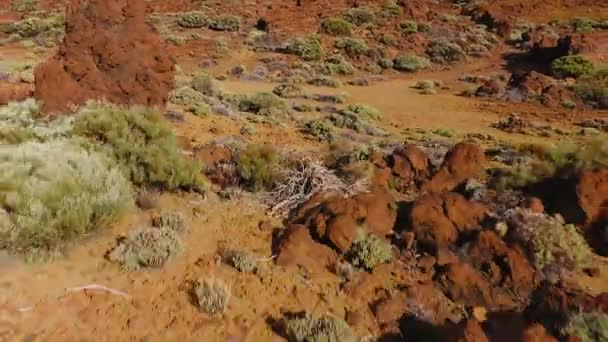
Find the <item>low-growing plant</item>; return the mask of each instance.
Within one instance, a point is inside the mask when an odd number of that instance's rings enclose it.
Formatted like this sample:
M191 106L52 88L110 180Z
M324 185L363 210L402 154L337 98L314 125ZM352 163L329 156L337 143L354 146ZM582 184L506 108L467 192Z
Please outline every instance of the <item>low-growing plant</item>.
M274 94L283 98L300 98L304 96L305 94L304 89L300 86L296 84L278 84L273 90L273 94Z
M372 270L378 264L390 262L393 257L392 247L391 244L373 234L369 234L355 241L347 253L347 260L355 266L368 270Z
M201 73L192 78L191 84L191 88L202 94L210 96L214 96L218 94L218 90L216 85L214 81L209 74L205 73ZM200 97L196 95L189 95L192 97L200 99Z
M281 171L281 158L278 152L270 145L263 145L249 144L238 153L237 162L237 167L245 187L250 191L257 192L269 189L279 176Z
M578 78L576 83L572 88L579 98L586 104L594 108L603 109L608 109L608 69L603 69L596 72L594 75L582 76Z
M225 284L222 280L214 278L205 278L207 279L202 279L195 282L193 288L193 295L200 310L210 315L223 315L228 309L231 296L231 291L228 285Z
M20 12L30 12L39 9L40 4L39 0L11 0L11 8L13 11Z
M13 23L5 27L7 33L15 35L21 39L33 38L42 43L49 41L57 40L64 33L65 17L61 14L52 14L46 17L31 16L19 21Z
M109 225L118 219L131 204L131 186L117 165L103 154L87 150L80 146L81 141L61 139L44 142L27 142L17 145L0 145L0 195L0 248L16 252L28 252L38 250L51 250L61 247L64 243Z
M180 26L186 28L200 28L207 27L210 23L210 19L205 12L197 11L192 11L184 13L178 18L177 23Z
M382 116L381 111L371 106L362 104L355 104L347 106L346 110L351 112L365 120L380 120Z
M178 233L170 227L165 226L158 227L148 227L130 231L127 235L119 240L117 246L110 251L107 256L109 260L118 263L127 270L138 270L142 268L158 268L164 266L166 262L183 250L183 245Z
M349 326L344 320L328 315L316 315L306 314L295 317L291 317L283 319L283 330L289 341L298 342L302 341L311 342L353 342L357 339Z
M403 12L401 8L397 2L393 0L387 0L383 6L382 8L382 12L383 16L388 17L399 17L402 13Z
M258 267L259 261L257 257L249 252L237 250L230 250L225 252L222 256L223 260L228 264L240 272L249 273L255 272Z
M555 59L551 64L551 69L554 75L560 78L570 77L577 78L581 76L593 74L595 68L593 63L585 57L581 55L569 55L571 56L566 56Z
M360 26L364 24L373 22L375 20L375 16L374 12L371 8L365 7L355 7L357 8L352 8L347 11L344 16L347 20L355 25Z
M204 97L202 93L193 89L193 88L188 86L184 86L176 89L172 91L169 95L169 102L177 105L186 106L193 106L198 104L204 102ZM204 86L201 84L195 84L193 81L193 85L200 86Z
M234 15L226 14L221 16L216 19L211 21L210 25L209 25L211 29L219 31L228 31L232 32L239 31L241 24L241 18Z
M585 33L586 33L590 32L594 30L594 26L598 23L594 20L586 17L578 17L573 19L572 19L571 23L574 28L576 32Z
M361 39L355 38L345 37L347 38L341 38L335 43L336 48L344 50L346 54L352 57L359 57L364 55L368 53L369 48L365 42L365 41Z
M341 85L340 81L337 80L333 78L325 76L319 76L311 79L307 82L308 84L316 86L325 87L335 88L339 88Z
M336 36L347 36L351 34L351 23L350 23L342 18L337 17L333 17L324 20L321 24L322 29L327 33Z
M382 68L383 69L390 69L394 67L394 61L388 58L380 58L377 62L378 66Z
M158 112L150 109L138 108L127 109L114 105L98 103L90 103L77 114L74 131L78 134L89 138L103 147L116 159L134 184L139 186L151 184L160 185L169 190L181 188L197 190L203 190L205 186L205 181L202 175L202 167L199 163L185 158L181 153L174 134L170 128L162 122L162 118Z
M335 136L335 128L331 121L322 119L318 120L312 120L305 123L304 127L304 131L309 134L321 141L330 141L334 140Z
M326 75L352 75L356 70L354 66L346 60L343 56L339 54L335 54L326 59L326 63L319 63L313 66L316 72Z
M152 219L152 225L157 228L168 228L172 230L180 233L186 231L186 225L185 220L183 215L177 212L162 212L160 215L156 216Z
M608 341L608 314L599 311L597 312L578 312L571 315L567 324L564 330L565 333L571 336L579 338L581 342Z
M72 117L62 117L51 121L39 120L42 116L40 104L33 99L29 99L22 102L13 102L0 108L0 144L17 144L29 141L34 141L43 142L62 137L67 137L71 135L73 119Z
M269 92L261 92L250 96L245 96L239 99L238 104L239 109L242 111L264 116L284 116L289 115L289 109L287 103L277 95Z
M431 64L429 60L423 57L418 56L411 54L399 55L394 61L394 65L393 68L398 71L409 72L414 72L429 68L430 68Z
M429 45L426 52L432 61L439 63L451 63L461 61L466 58L466 54L460 45L449 41L446 39L434 39Z
M402 33L406 34L410 34L417 33L418 31L418 24L414 21L409 20L403 22L399 24L399 28Z
M320 41L319 37L315 35L309 35L305 37L299 37L293 38L287 41L284 49L287 53L296 55L307 61L317 61L322 59L324 55L324 51Z

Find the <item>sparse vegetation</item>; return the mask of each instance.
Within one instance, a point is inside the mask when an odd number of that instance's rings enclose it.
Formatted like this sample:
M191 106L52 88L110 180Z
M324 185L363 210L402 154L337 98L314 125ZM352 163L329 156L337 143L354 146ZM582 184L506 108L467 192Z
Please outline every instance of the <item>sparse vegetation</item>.
M428 59L418 56L411 54L405 54L407 55L402 55L398 57L394 60L394 69L399 71L406 72L414 72L429 68L431 64Z
M185 220L183 215L177 212L164 212L157 216L152 219L152 225L157 228L168 228L176 232L180 233L186 231L186 225Z
M400 31L405 34L410 34L417 33L418 31L418 24L414 21L405 21L401 23L400 22L399 27Z
M445 39L437 39L432 41L427 49L427 53L431 60L438 63L451 63L461 61L466 58L466 54L460 45L451 42Z
M184 86L174 90L170 93L169 102L178 105L190 107L190 106L194 106L200 103L203 103L204 99L203 94L199 92L188 86ZM193 84L199 87L203 87L206 85L195 83L193 80Z
M566 327L564 330L566 334L579 338L581 342L608 341L608 315L601 312L578 312L572 314Z
M261 92L254 95L241 97L238 101L238 108L242 111L264 116L286 116L290 114L288 106L286 102L278 96L272 93L266 92Z
M273 94L274 94L283 98L298 98L302 97L306 94L305 93L302 87L298 85L294 84L278 84L273 90Z
M219 31L224 31L235 32L240 30L241 22L241 18L235 15L225 14L212 21L209 25L211 29Z
M313 136L321 141L332 141L335 137L335 128L331 121L321 119L319 120L312 120L305 123L304 128L305 132Z
M359 57L364 55L370 50L364 40L355 38L351 38L347 37L348 38L342 38L337 41L335 45L338 48L343 50L348 55L352 57Z
M85 150L78 141L61 139L42 143L38 142L27 142L17 145L0 145L0 195L0 248L12 251L29 253L39 250L46 251L59 248L65 243L98 229L106 227L122 215L131 203L131 187L119 168L112 160L97 152Z
M272 147L268 145L260 145L250 144L240 151L237 158L237 166L245 187L250 191L257 192L269 189L279 176L281 171L281 158L278 152Z
M249 273L255 272L258 267L259 261L257 257L249 252L236 250L229 250L222 256L225 262L240 272Z
M346 21L347 20L355 25L360 26L364 24L373 22L375 19L375 15L373 10L369 8L365 7L355 7L357 8L352 8L348 10L345 14Z
M212 96L218 95L219 92L216 85L214 81L208 73L202 73L192 78L191 84L191 88L200 93L205 95ZM193 93L188 90L181 89L181 95L180 92L174 93L173 101L181 102L176 104L191 105L197 102L202 102L203 98L198 95Z
M346 322L338 318L326 315L318 316L308 314L298 317L286 318L283 322L283 326L284 332L290 342L300 342L304 341L311 342L353 342L357 340L351 329Z
M382 113L377 109L368 105L358 104L354 104L348 106L346 110L350 112L365 120L381 120Z
M579 55L572 55L558 58L551 63L551 69L554 74L560 78L571 77L577 78L581 76L594 74L594 67L593 63L583 56Z
M228 309L231 296L230 288L220 279L213 278L211 279L204 279L196 281L193 288L193 295L200 310L210 315L223 315Z
M377 264L384 263L391 261L393 257L392 247L389 243L372 234L369 234L362 238L361 238L354 242L347 254L347 258L354 266L366 269L367 270L372 270Z
M115 158L135 185L158 184L169 190L181 188L191 189L199 191L205 189L205 181L202 175L202 166L195 162L184 158L181 153L172 130L162 122L160 114L154 110L137 108L125 109L118 106L98 103L91 103L79 112L75 122L75 132L92 140L107 150L109 154Z
M183 250L182 242L177 232L170 227L165 226L159 227L148 227L130 231L127 235L119 240L117 246L108 253L108 259L119 264L128 270L138 270L142 268L158 268L164 266L167 261L179 253Z

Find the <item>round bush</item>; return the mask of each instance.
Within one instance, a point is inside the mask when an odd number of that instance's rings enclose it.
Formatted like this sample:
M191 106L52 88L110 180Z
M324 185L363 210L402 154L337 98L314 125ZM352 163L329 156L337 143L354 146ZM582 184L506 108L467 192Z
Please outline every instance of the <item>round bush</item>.
M128 207L131 200L131 189L129 183L118 166L101 154L85 150L73 141L65 140L58 140L44 143L28 142L18 145L4 145L0 146L0 195L0 247L19 252L27 252L33 250L51 250L68 241L114 222Z
M584 75L591 75L594 71L594 67L593 63L583 56L579 55L573 55L571 56L567 56L561 57L553 61L551 65L551 68L554 75L560 78L571 77L577 78Z

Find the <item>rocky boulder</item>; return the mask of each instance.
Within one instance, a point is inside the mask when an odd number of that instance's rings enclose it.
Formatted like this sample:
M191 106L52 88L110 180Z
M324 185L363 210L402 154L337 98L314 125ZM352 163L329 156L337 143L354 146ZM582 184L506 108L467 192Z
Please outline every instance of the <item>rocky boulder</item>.
M163 49L163 44L159 33L150 23L146 22L146 2L142 0L70 0L67 5L66 32L64 40L53 58L39 65L35 70L35 97L43 102L45 112L50 113L67 111L90 100L106 100L113 103L129 105L164 106L173 87L174 62Z
M484 174L484 168L486 160L484 152L479 145L471 143L458 143L446 155L441 167L431 178L422 184L421 190L425 192L439 193L453 190L467 180L477 178L482 178Z
M292 225L287 228L282 237L277 249L277 257L276 261L277 265L285 267L302 267L313 273L320 273L327 270L334 265L337 259L337 254L330 248L313 240L307 227L299 225Z

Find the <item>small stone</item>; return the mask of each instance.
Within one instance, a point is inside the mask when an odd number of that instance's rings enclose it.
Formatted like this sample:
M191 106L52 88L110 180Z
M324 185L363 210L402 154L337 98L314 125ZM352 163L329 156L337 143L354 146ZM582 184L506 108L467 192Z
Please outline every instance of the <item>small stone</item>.
M496 222L494 229L501 237L505 237L509 229L507 223L503 222L498 222L497 224Z

